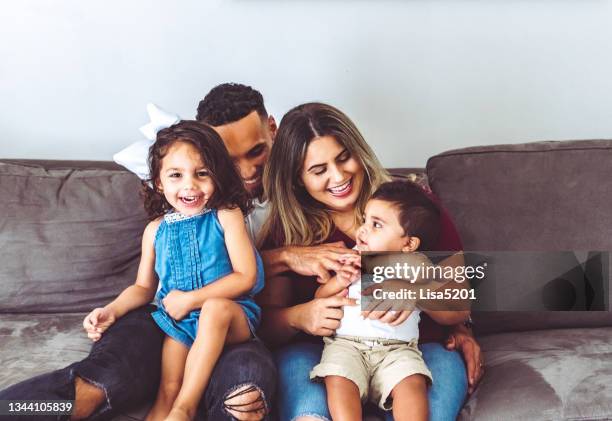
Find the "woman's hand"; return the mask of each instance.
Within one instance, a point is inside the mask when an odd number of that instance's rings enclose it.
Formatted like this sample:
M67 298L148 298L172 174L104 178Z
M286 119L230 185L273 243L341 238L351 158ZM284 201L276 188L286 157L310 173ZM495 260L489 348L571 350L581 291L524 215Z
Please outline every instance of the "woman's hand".
M171 290L162 301L165 310L174 320L178 321L182 319L193 310L193 296L188 292L177 290Z
M299 305L299 313L294 327L311 335L320 336L330 336L334 334L336 329L340 328L340 321L343 316L343 306L350 305L356 305L356 300L345 297L334 296L326 298L317 298L303 304Z
M308 276L317 276L319 282L327 282L331 276L330 271L338 272L342 266L341 259L348 254L353 254L357 255L357 251L346 248L344 242L336 242L334 243L328 243L316 246L297 246L287 247L284 252L285 256L285 261L289 269L301 275Z
M484 361L480 346L470 332L466 330L467 331L456 331L451 333L447 339L446 344L446 348L449 350L457 350L462 354L466 364L468 379L468 393L471 394L476 388L484 373Z
M83 326L87 333L87 335L91 340L95 342L99 340L104 332L117 320L113 312L105 307L103 308L97 308L91 311L85 318L83 322Z

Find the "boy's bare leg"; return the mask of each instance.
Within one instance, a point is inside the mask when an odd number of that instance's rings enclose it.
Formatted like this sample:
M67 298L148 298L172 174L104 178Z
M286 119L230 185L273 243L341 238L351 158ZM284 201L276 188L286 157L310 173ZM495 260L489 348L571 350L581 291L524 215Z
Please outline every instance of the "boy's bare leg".
M394 421L402 421L406 420L415 421L421 420L428 421L427 381L424 375L416 374L407 377L394 387L391 393L393 400L393 404L392 408Z
M201 311L196 339L188 354L184 372L183 384L167 420L192 420L195 416L198 404L205 390L215 365L222 351L225 344L239 343L248 340L251 334L246 316L240 305L229 299L216 298L206 300Z
M360 394L358 387L353 381L341 376L326 376L325 383L327 394L328 405L333 420L338 421L349 420L347 421L361 420L362 416L362 410Z
M74 381L75 385L75 395L74 410L71 416L71 420L75 421L84 419L90 416L98 406L102 404L105 400L105 393L102 389L88 382L77 376L76 376Z
M160 383L157 396L154 404L146 417L146 421L157 421L165 419L169 413L182 385L184 369L187 356L189 349L184 344L179 342L168 336L165 336L162 350L161 373Z

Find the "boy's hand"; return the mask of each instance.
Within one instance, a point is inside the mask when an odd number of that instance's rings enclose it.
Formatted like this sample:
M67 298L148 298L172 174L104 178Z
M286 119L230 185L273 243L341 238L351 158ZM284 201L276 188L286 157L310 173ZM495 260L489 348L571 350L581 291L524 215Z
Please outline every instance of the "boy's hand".
M350 286L353 283L358 280L360 276L361 260L360 255L350 254L343 254L338 260L342 265L337 271L336 276L337 280L346 287ZM326 283L321 278L317 278L318 283Z
M87 333L87 335L91 340L95 342L99 340L104 332L116 321L116 318L112 311L106 308L96 308L86 316L83 322L83 326Z
M193 302L192 297L188 292L177 290L171 290L168 294L162 301L164 307L166 311L174 320L178 321L184 318L193 308Z
M351 262L346 262L336 274L338 281L346 287L350 286L350 285L358 280L360 276L360 270L358 265Z

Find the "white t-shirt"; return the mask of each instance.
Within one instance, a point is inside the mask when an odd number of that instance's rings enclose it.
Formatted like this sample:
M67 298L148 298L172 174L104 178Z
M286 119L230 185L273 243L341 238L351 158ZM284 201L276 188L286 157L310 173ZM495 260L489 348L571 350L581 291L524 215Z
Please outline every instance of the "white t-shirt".
M361 305L355 306L345 306L340 328L336 330L336 335L343 336L354 336L368 338L391 339L405 341L418 340L419 335L418 325L420 320L420 310L414 309L406 321L397 326L393 326L376 320L364 319L361 316ZM348 296L357 300L361 299L361 279L350 286Z
M260 202L259 200L255 199L253 202L253 208L251 212L246 216L245 220L247 228L253 244L256 244L257 235L258 235L269 213L269 201Z
M376 320L364 319L361 316L361 305L355 306L345 306L340 328L336 330L336 335L345 336L354 336L368 338L390 339L408 342L412 340L418 340L419 336L418 326L420 321L420 310L415 308L410 315L404 322L397 326L393 326ZM361 300L361 278L349 287L348 296L357 300ZM422 256L421 260L425 263L430 263L426 257Z

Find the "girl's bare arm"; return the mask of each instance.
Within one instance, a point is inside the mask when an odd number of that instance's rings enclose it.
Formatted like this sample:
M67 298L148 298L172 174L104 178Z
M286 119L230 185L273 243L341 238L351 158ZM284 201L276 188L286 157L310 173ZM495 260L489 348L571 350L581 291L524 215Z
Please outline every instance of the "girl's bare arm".
M158 280L154 270L155 260L154 241L157 230L161 221L160 217L147 225L143 234L142 241L142 251L136 280L134 284L127 288L114 300L104 307L111 312L116 318L120 318L128 312L151 302L155 295L157 288Z

